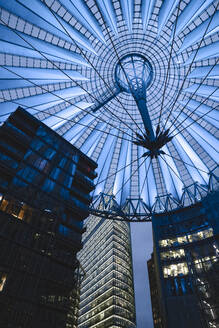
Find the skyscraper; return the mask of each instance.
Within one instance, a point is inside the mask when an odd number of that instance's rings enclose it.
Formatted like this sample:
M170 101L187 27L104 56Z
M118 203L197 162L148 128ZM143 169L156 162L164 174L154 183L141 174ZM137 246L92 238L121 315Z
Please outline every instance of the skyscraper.
M84 274L76 257L77 252L82 248L81 238L83 231L83 220L88 214L88 205L91 199L88 192L95 188L92 181L95 175L96 164L74 147L30 114L19 107L8 119L0 129L0 271L0 326L6 328L30 327L75 328L77 323L80 283Z
M87 230L83 236L83 249L80 253L79 259L82 266L86 273L86 276L82 283L81 288L79 322L78 328L93 327L118 327L135 328L135 307L132 266L130 227L127 222L109 221L104 218L101 219L91 216L86 225Z
M152 302L153 313L157 313L154 317L154 323L155 327L164 327L169 328L180 327L201 327L206 328L217 327L219 323L219 280L218 276L219 272L219 229L218 218L219 190L209 195L200 202L192 206L161 214L155 214L152 220L153 225L154 247L154 269L151 273L150 286L152 299L156 288L157 291L156 302ZM157 315L161 318L162 325L159 325L157 321Z

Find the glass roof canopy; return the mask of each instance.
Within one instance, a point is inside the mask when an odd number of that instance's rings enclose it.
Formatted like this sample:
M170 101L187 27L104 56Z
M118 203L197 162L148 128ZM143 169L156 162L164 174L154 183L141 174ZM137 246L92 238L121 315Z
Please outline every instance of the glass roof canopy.
M199 188L200 195L209 182L209 173L217 166L218 154L217 130L219 125L217 113L219 96L218 86L219 72L218 54L219 50L219 23L218 1L202 0L86 0L12 0L8 1L0 0L0 69L1 73L0 94L0 113L2 123L19 104L84 152L98 163L98 175L95 196L100 193L113 194L118 205L126 205L128 199L134 200L141 198L148 208L160 211L163 205L157 202L167 195L173 202L187 204L191 201L184 188L196 198L195 189ZM153 72L152 80L146 91L148 112L155 133L158 125L161 131L168 129L173 139L162 147L163 154L156 158L142 157L145 150L132 142L136 139L136 132L142 134L145 128L133 95L119 89L115 77L115 71L121 59L129 54L136 54L144 57L151 64Z

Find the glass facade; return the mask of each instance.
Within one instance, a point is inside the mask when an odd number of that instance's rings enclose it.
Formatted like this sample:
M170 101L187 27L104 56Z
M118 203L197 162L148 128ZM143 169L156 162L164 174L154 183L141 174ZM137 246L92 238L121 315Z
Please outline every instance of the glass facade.
M118 327L135 328L135 307L133 281L132 262L131 252L130 229L129 224L125 222L110 221L91 216L86 223L86 231L83 236L83 241L84 245L82 250L79 254L79 259L81 264L85 271L86 276L82 283L80 301L80 314L78 327L82 328L91 327L103 328L104 327Z
M201 327L205 328L218 327L219 323L219 295L218 291L219 281L218 277L219 271L219 240L218 209L218 191L208 196L199 203L193 206L165 214L155 215L152 220L153 226L154 239L155 271L154 278L159 286L158 291L159 308L162 313L162 319L165 323L164 327L172 328L176 327ZM153 285L151 285L151 293L153 293Z
M15 111L0 129L0 250L0 326L5 328L14 327L31 327L76 328L79 306L79 289L84 273L76 257L77 252L82 248L83 219L88 215L88 206L91 200L89 193L94 187L93 180L95 173L96 164L50 129L25 111L20 108Z

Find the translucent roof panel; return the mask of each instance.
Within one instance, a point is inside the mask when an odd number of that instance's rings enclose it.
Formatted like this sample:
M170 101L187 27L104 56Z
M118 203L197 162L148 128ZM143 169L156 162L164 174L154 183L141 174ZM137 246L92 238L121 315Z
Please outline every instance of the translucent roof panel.
M0 114L2 123L20 105L88 155L99 164L95 195L102 192L114 195L118 204L123 205L129 199L142 199L149 208L155 208L158 196L171 195L177 202L182 198L185 188L197 182L201 185L207 185L209 181L209 173L217 166L218 152L218 135L219 67L218 56L219 52L218 1L202 0L101 0L30 0L0 0ZM144 157L144 149L133 143L136 138L136 133L143 133L145 127L133 94L118 87L115 72L122 58L133 54L144 57L153 69L152 80L146 90L147 107L152 127L156 131L157 125L162 130L169 129L169 135L173 138L162 148L163 154L156 158ZM133 65L137 75L142 73L141 66ZM120 72L124 81L126 77L124 72Z

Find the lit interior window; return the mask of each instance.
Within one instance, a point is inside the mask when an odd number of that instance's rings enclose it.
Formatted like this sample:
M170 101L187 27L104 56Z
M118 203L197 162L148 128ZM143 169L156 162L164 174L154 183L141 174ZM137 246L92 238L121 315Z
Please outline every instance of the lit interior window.
M5 273L1 273L0 276L0 292L3 291L5 283L6 283L7 275Z
M165 252L161 252L161 259L165 259L180 258L185 256L185 252L184 249L180 249L176 250L172 250Z
M178 237L177 240L179 244L183 244L187 242L187 240L186 236L180 236L182 237Z
M8 205L9 202L5 199L3 199L0 207L0 210L5 211L6 211L6 209Z
M213 236L213 230L214 229L211 228L201 231L191 234L180 236L176 238L160 240L159 242L159 246L161 247L176 246L179 244L184 244L189 242L193 242L208 238Z
M166 266L163 267L163 270L164 278L179 276L183 275L187 275L189 271L188 268L187 264L186 262L182 262L184 263L173 264Z
M211 237L212 235L213 237L213 230L214 229L210 228L208 229L194 233L190 235L188 235L188 238L189 242L192 242L200 240Z
M19 212L18 217L20 220L23 220L26 212L28 208L26 204L23 204Z
M196 269L197 269L197 271L208 270L212 267L213 263L217 262L218 260L219 259L215 256L206 256L208 257L204 257L200 259L198 259L194 261Z
M175 243L173 242L177 242L176 241L175 237L174 239L170 239L160 240L159 243L160 247L166 247L171 246Z
M219 249L216 243L213 244L213 245L215 252L215 253L218 258L219 254Z

